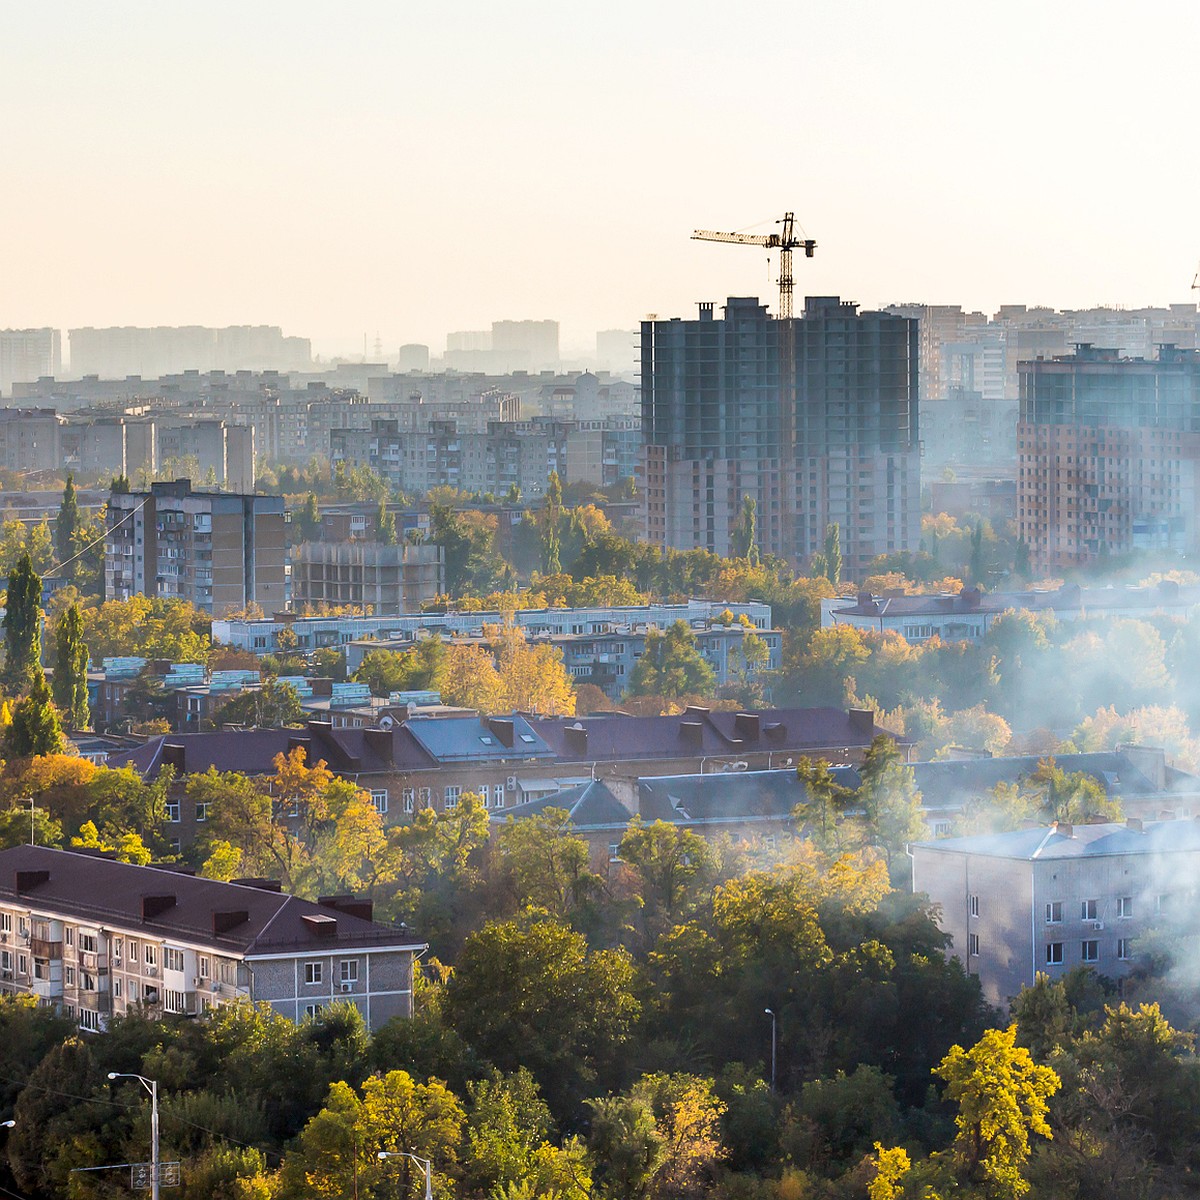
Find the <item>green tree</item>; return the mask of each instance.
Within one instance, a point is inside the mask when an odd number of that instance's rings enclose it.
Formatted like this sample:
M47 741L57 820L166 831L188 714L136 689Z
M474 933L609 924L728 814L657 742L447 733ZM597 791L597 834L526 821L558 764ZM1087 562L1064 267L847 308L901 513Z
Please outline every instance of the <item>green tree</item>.
M66 745L58 713L53 704L45 678L39 671L35 676L30 691L14 706L12 721L4 736L4 755L11 759L62 753Z
M54 532L55 552L62 576L72 582L76 579L76 564L73 560L78 550L83 521L78 503L72 474L68 474L59 511L56 518Z
M568 921L599 891L601 880L590 868L587 842L574 833L566 810L550 807L537 814L518 820L508 820L496 837L496 863L505 886L519 910L528 907L543 909L559 920Z
M737 522L731 532L730 551L732 557L744 559L752 566L757 566L760 559L757 532L757 521L756 500L747 494L743 496L742 508Z
M87 672L89 657L87 648L83 641L83 622L78 604L73 604L62 615L57 623L55 637L56 655L52 694L55 703L63 715L66 727L71 731L86 729L90 721Z
M596 1165L595 1177L602 1195L613 1200L640 1200L647 1195L666 1155L665 1138L658 1128L651 1105L645 1097L617 1096L589 1101L591 1112L589 1147Z
M558 574L561 570L560 554L563 511L562 488L560 479L557 471L551 471L548 480L546 498L542 514L541 553L541 564L543 573L549 575Z
M529 1069L555 1113L569 1115L594 1083L607 1080L620 1059L640 1007L631 992L632 964L625 951L589 951L584 937L548 918L530 917L515 921L489 923L466 939L453 976L445 988L444 1012L447 1022L484 1058L503 1070Z
M1024 1172L1030 1156L1030 1134L1037 1134L1050 1140L1052 1133L1047 1121L1048 1100L1061 1087L1061 1079L1051 1068L1036 1064L1028 1050L1016 1045L1016 1024L1005 1030L989 1029L970 1051L955 1044L934 1072L946 1081L946 1097L959 1106L956 1121L957 1132L950 1152L962 1177L989 1197L1017 1197L1030 1190Z
M212 718L215 725L245 725L263 728L281 728L301 725L304 721L304 714L296 688L292 684L269 680L257 689L246 689L216 710Z
M35 571L29 553L25 552L21 556L15 568L9 575L5 615L3 619L6 641L6 656L3 679L4 685L10 692L24 694L31 689L37 677L42 675L41 659L41 580Z
M903 762L903 756L891 738L881 734L876 735L866 753L859 773L861 782L857 795L862 812L867 841L883 852L890 872L895 872L897 865L902 862L907 869L906 846L924 836L926 828L922 812L922 797L916 786L913 770Z
M797 777L804 788L804 798L793 808L793 817L797 824L808 831L809 835L819 848L826 851L837 848L840 843L839 825L843 811L854 794L853 790L838 782L827 761L810 759L805 756L800 758L797 767Z
M843 562L840 541L840 526L837 522L826 525L823 550L813 556L812 567L814 574L825 577L835 589L840 584Z
M653 937L685 920L705 894L715 872L716 858L708 840L692 831L661 821L646 824L639 815L634 815L619 843L619 858L636 872L638 879L637 893L642 901L646 927Z
M321 516L316 495L311 491L307 494L304 504L296 518L297 540L300 543L319 540L322 526Z
M715 691L716 679L714 671L697 648L695 635L686 622L680 620L673 623L665 634L653 629L648 632L645 650L630 676L629 695L660 696L668 699L710 695Z
M381 499L378 508L376 516L376 540L381 544L389 546L395 546L398 540L395 514L387 506L386 501Z

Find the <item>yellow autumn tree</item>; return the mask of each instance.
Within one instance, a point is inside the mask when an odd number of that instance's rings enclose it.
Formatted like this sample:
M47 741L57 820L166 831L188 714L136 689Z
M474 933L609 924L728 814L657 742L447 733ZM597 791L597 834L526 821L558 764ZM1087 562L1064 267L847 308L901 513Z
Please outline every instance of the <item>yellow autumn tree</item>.
M486 626L484 631L492 650L476 645L455 646L448 650L437 680L443 700L488 714L521 710L553 715L573 715L575 711L574 683L563 665L561 651L548 645L529 645L522 630L510 624L502 628Z

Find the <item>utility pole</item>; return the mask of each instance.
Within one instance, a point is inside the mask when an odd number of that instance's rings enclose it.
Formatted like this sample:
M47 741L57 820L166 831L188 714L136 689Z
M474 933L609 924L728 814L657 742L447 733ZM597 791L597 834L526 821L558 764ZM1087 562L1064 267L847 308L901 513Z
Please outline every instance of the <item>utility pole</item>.
M771 1017L771 1090L773 1094L776 1089L776 1051L777 1047L776 1028L776 1015L771 1008L766 1008L763 1012Z
M159 1200L160 1190L159 1120L158 1097L158 1085L156 1080L152 1080L135 1073L108 1072L107 1078L111 1081L120 1078L133 1078L138 1080L150 1094L152 1103L151 1122L151 1200Z

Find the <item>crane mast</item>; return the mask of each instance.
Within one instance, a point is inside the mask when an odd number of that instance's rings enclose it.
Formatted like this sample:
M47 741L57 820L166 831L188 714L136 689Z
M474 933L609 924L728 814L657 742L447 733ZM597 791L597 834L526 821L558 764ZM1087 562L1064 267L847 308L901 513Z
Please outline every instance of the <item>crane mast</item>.
M799 485L796 458L796 419L797 401L793 312L794 281L792 257L794 249L802 249L807 259L815 256L816 240L795 237L794 213L789 210L778 223L782 228L780 232L762 235L695 230L691 239L730 244L756 246L769 250L779 249L779 298L777 316L780 391L779 402L779 482L782 501L780 508L780 544L784 557L794 560L798 557L795 535L796 501Z

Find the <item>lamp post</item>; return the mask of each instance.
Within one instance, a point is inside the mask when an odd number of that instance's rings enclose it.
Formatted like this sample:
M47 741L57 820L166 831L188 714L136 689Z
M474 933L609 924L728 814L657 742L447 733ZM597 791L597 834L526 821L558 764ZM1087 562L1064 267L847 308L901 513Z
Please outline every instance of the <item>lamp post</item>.
M157 1081L148 1079L136 1073L109 1072L107 1077L110 1081L120 1078L136 1078L150 1094L152 1103L151 1124L151 1200L159 1200L160 1181L159 1176L159 1131L158 1086Z
M16 1124L15 1119L11 1119L0 1122L0 1127L5 1128L14 1128Z
M776 1049L777 1045L776 1034L776 1015L771 1008L766 1008L763 1012L771 1017L771 1090L773 1093L776 1089Z
M410 1152L396 1152L378 1151L378 1159L383 1160L391 1158L409 1158L415 1161L423 1167L425 1178L425 1200L432 1200L432 1161Z

